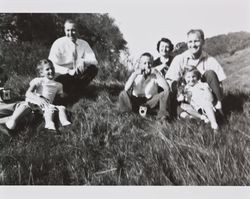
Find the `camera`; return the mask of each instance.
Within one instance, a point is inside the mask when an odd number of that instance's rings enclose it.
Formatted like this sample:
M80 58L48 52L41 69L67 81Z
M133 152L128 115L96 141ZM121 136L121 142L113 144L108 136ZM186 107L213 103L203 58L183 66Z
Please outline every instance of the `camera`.
M145 106L140 106L139 109L139 114L143 117L145 117L147 113L147 107Z
M11 90L9 89L1 89L0 92L0 97L1 99L0 100L3 101L10 101L11 99Z

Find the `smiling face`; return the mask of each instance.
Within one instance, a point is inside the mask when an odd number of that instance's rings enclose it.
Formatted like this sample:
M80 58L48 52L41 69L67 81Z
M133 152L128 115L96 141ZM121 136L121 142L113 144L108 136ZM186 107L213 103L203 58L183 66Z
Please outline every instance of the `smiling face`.
M202 49L204 42L203 38L202 40L200 33L199 35L199 32L196 32L188 34L187 39L187 45L189 50L194 57L195 58L199 58L200 54L201 56Z
M75 42L77 38L77 34L76 25L75 23L67 22L66 22L64 26L64 29L66 37L68 37L71 41Z
M169 55L170 51L170 44L167 42L161 41L159 47L159 54L164 57Z
M152 58L148 57L150 56L145 56L145 55L141 57L139 67L144 74L148 74L150 73L153 62Z
M49 64L44 64L40 72L42 77L45 77L50 80L54 79L55 74L55 70L53 66Z
M193 86L198 82L199 78L197 74L193 71L188 71L190 72L186 72L185 77L184 76L186 84L189 86Z

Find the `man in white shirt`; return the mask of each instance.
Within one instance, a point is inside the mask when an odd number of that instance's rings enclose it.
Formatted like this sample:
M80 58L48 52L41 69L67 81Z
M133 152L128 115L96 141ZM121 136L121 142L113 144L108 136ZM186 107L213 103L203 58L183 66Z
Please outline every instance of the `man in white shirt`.
M94 52L86 41L77 38L77 27L75 22L71 20L66 20L64 26L65 36L57 39L53 44L50 51L49 58L53 63L55 68L55 72L60 75L54 80L62 83L66 93L78 91L82 88L88 85L91 81L96 75L98 71L97 65L98 63L95 56Z
M211 88L216 100L215 108L221 110L222 106L221 102L223 97L222 86L222 81L226 79L226 76L223 69L216 59L212 57L202 50L205 42L204 35L203 31L199 29L191 30L187 33L187 40L188 50L179 55L174 58L169 69L165 76L170 86L174 81L178 81L183 76L183 72L185 68L189 67L193 67L197 69L202 75L202 81L207 82L210 87Z

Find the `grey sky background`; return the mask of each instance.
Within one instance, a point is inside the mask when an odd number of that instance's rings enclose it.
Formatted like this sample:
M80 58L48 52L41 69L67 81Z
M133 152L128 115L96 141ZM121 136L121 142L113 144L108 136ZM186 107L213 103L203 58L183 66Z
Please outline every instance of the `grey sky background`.
M160 1L157 0L145 3L136 4L111 10L110 15L115 18L128 43L129 48L132 56L139 56L143 51L148 51L157 56L156 45L157 41L162 37L167 37L175 44L181 41L186 41L186 33L193 28L199 28L203 29L205 33L205 37L211 37L220 34L226 34L230 32L245 31L250 31L250 6L249 1L245 0L212 0L208 1L194 0L186 0L182 1L178 0L172 1Z

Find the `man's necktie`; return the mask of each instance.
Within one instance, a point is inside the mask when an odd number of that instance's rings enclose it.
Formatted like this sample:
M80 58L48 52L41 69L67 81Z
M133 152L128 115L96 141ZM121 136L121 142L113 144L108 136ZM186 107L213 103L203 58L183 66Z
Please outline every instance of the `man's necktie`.
M74 43L73 57L73 67L77 73L77 56L78 58L77 51L77 45L78 44Z

